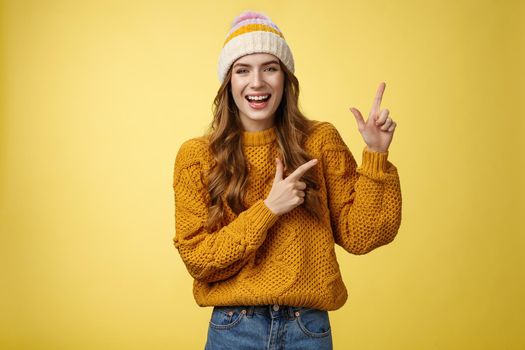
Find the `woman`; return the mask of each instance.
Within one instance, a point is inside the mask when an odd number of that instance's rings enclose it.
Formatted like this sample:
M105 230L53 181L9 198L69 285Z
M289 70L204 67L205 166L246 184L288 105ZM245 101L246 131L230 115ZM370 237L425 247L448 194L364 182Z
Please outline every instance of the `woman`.
M174 244L193 279L194 298L199 306L213 306L205 349L332 349L332 337L328 311L340 308L347 301L347 291L342 279L335 253L335 243L353 254L364 254L393 240L401 223L401 194L397 168L386 159L396 124L388 116L388 110L379 110L385 84L381 83L366 123L357 109L351 108L365 142L362 164L359 168L339 133L331 123L307 119L298 109L299 84L294 74L293 56L279 28L265 15L255 12L243 12L235 19L219 57L218 76L222 84L214 101L214 117L207 135L186 140L180 147L175 162L173 187L175 194L176 230Z

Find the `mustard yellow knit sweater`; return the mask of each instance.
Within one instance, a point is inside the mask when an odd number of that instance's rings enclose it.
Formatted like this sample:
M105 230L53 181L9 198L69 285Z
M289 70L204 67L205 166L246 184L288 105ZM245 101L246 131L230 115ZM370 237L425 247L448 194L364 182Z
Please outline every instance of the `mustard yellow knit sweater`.
M173 241L188 271L194 279L193 288L194 298L199 306L248 305L274 304L311 307L326 310L335 310L343 306L348 296L336 258L334 242L353 254L364 254L393 240L400 226L402 201L397 168L387 160L388 153L371 152L364 148L361 167L357 167L353 156L335 127L330 122L316 122L316 127L305 144L305 150L320 161L313 168L318 175L321 199L324 204L322 221L315 220L301 205L280 216L273 214L264 203L271 188L275 175L275 157L279 157L275 127L255 132L243 132L243 147L250 171L246 203L248 209L237 215L226 206L227 224L215 232L208 232L205 227L208 213L209 196L203 171L211 168L212 159L205 136L189 139L181 145L175 160L173 184L175 199L175 234Z

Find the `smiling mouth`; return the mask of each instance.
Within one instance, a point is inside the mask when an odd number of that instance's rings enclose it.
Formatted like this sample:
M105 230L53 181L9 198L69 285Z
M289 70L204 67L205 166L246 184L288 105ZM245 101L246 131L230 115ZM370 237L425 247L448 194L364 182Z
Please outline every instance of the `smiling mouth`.
M252 100L248 99L248 96L245 96L245 98L248 102L248 105L254 110L262 110L268 107L269 105L269 101L271 97L271 94L267 94L267 97L263 99L257 100Z
M267 97L263 99L249 99L247 94L247 96L245 96L245 98L246 100L251 103L253 102L254 103L261 103L267 101L271 98L271 94L267 94L268 97Z

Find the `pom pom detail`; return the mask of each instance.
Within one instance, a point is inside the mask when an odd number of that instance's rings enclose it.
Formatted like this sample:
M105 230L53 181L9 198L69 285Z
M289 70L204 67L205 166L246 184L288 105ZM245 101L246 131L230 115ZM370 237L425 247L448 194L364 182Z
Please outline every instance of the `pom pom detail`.
M250 19L261 19L269 21L271 21L269 17L268 17L262 13L254 11L244 11L239 15L235 18L231 26L232 27L236 26L236 25L245 20Z

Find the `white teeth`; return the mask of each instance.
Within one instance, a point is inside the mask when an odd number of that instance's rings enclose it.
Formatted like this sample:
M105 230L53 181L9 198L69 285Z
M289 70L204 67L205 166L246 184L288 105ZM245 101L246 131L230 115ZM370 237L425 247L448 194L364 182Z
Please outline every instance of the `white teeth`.
M248 96L246 97L250 100L261 100L265 99L269 97L269 95L266 95L262 96Z

